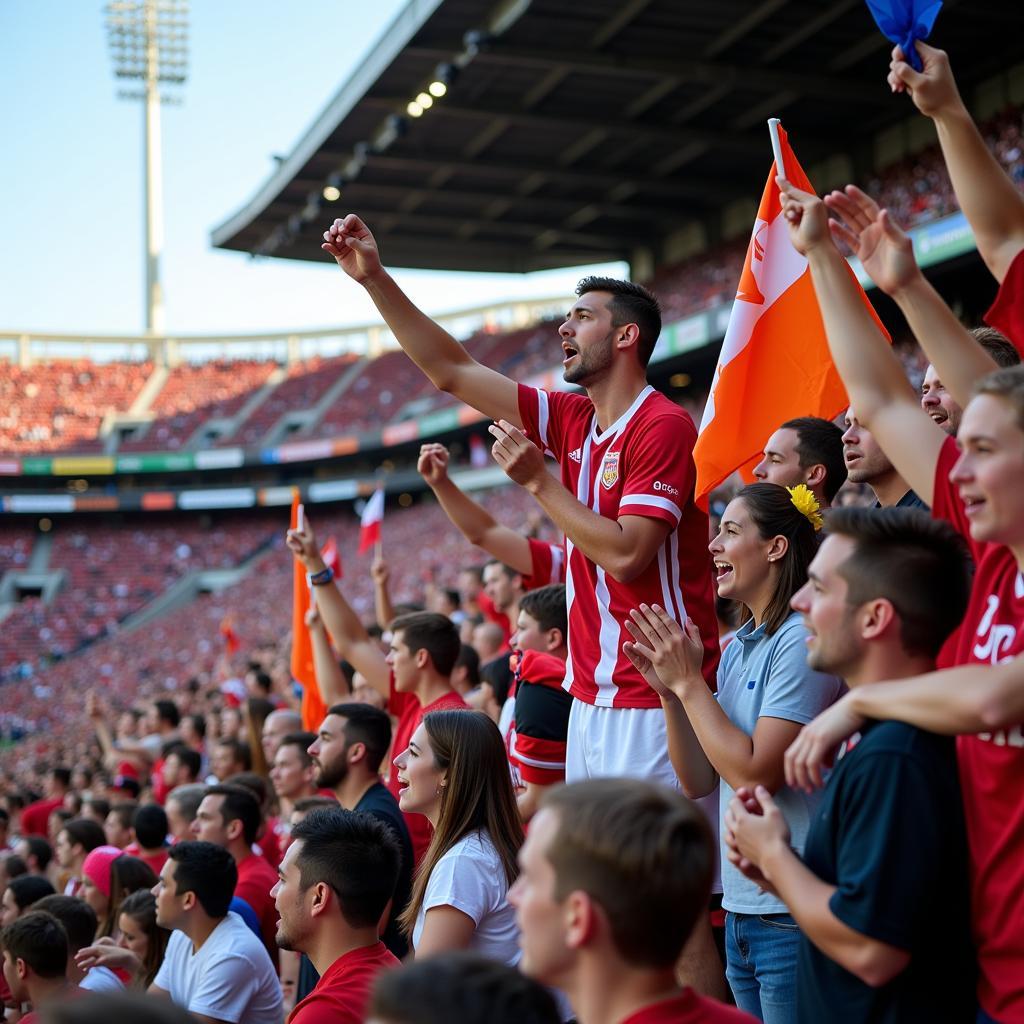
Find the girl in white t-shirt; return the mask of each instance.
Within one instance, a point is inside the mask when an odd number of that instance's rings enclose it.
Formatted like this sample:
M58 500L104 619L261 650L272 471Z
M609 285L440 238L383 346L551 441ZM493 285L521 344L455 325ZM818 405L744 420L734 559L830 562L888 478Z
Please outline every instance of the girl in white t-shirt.
M514 909L507 902L507 891L517 875L517 855L523 836L505 750L497 725L482 711L446 710L428 713L411 738L408 748L394 760L400 784L399 802L402 811L423 813L434 827L433 838L416 875L411 900L399 921L410 935L417 958L453 949L470 949L495 960L514 964L520 955Z

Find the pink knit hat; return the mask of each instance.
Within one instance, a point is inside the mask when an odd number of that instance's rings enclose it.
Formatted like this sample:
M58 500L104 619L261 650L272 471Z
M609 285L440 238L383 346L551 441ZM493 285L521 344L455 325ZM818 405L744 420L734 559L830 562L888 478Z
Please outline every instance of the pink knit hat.
M115 846L104 845L94 849L87 854L83 864L82 872L108 899L111 894L111 870L113 861L123 855L123 851Z

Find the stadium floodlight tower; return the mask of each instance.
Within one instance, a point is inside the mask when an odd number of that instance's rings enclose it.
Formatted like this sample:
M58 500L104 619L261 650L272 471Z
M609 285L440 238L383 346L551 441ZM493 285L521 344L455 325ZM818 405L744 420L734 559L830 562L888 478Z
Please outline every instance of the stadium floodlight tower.
M110 0L105 9L107 32L116 78L142 82L142 88L119 90L119 99L144 100L145 287L146 332L158 336L164 335L164 304L159 268L163 239L160 102L181 103L180 98L171 95L170 90L186 82L188 51L187 28L188 0Z

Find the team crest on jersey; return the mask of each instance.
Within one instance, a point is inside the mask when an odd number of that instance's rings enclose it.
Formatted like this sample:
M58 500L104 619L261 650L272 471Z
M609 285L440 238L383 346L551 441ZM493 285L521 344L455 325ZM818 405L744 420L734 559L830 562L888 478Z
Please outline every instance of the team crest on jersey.
M602 474L601 478L602 484L606 489L610 489L617 481L619 477L619 462L620 452L616 451L609 451L604 458L602 466Z

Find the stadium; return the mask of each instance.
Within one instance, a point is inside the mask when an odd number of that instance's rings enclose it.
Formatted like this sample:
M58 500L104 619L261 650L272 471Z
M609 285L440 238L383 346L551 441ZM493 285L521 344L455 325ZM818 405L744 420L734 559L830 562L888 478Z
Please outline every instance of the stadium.
M660 302L664 327L649 363L648 382L700 424L719 361L772 152L765 119L778 116L818 195L855 181L907 231L924 274L964 325L977 326L998 292L958 203L933 126L884 82L890 47L860 0L764 0L706 5L677 0L597 0L573 9L551 0L415 0L403 9L322 107L293 111L305 131L253 195L242 195L209 230L209 247L300 266L331 261L319 246L332 220L355 212L373 230L385 266L436 271L522 274L620 261ZM489 455L488 417L432 386L384 322L257 333L111 335L0 330L0 755L7 784L32 789L45 769L83 755L94 740L82 703L95 690L113 714L172 695L198 714L222 704L251 670L269 674L275 693L297 700L291 673L294 560L284 541L296 495L321 541L334 537L343 566L342 590L366 626L376 619L370 553L360 554L360 515L378 487L386 495L382 545L394 605L423 605L425 585L457 590L461 570L487 561L452 525L416 467L421 445L437 441L450 450L450 479L510 529L559 546L563 533ZM1024 68L1016 38L1022 16L997 0L946 1L928 43L950 52L961 94L987 145L1018 190L1024 189ZM435 318L475 360L524 385L583 394L563 379L559 329L573 296L511 296L503 302L453 309ZM851 263L916 390L928 364L900 310L853 258ZM848 485L835 504L873 504L867 488ZM739 485L733 478L712 496L718 514Z

